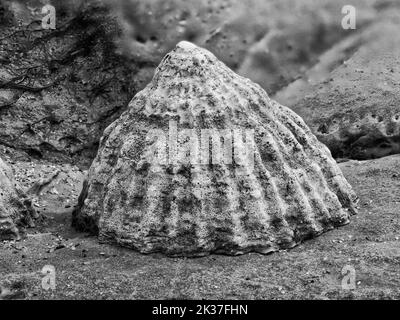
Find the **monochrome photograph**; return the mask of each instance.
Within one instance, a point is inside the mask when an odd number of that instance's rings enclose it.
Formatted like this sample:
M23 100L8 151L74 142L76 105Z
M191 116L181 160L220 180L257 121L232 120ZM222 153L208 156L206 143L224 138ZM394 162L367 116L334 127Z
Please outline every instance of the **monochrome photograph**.
M400 0L0 0L0 300L96 300L153 301L146 306L145 316L201 317L222 315L247 317L253 310L250 301L295 300L400 300Z

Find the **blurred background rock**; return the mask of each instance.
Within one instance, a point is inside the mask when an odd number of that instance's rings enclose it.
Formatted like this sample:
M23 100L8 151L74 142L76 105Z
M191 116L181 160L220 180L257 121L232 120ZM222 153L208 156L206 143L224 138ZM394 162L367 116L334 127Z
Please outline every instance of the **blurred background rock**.
M208 49L238 73L260 84L270 95L298 112L317 134L321 125L315 118L323 118L327 115L351 111L352 102L343 110L343 96L331 97L336 87L326 85L332 76L351 79L351 88L345 90L360 95L353 87L362 90L365 81L371 81L379 71L371 68L368 78L356 78L336 72L364 46L375 38L378 27L396 23L399 1L375 0L306 0L302 1L290 0L216 0L88 0L20 1L2 0L0 5L1 25L0 59L2 64L0 68L0 140L0 151L8 157L21 159L35 157L54 161L71 162L87 168L96 153L98 142L104 128L121 114L134 94L149 82L156 67L165 53L172 49L179 40L188 40ZM331 149L337 158L370 158L399 152L396 143L398 127L383 135L390 139L391 147L381 151L353 151L364 148L361 138L377 129L374 124L363 127L362 133L347 135L348 127L337 126L327 139L318 135ZM41 7L48 2L57 9L57 26L55 30L42 30L38 21L42 18ZM344 30L341 26L343 5L353 5L357 11L356 30ZM306 91L316 95L320 86L325 92L312 100L304 99ZM392 82L392 95L398 99L398 80ZM387 63L392 65L396 58L388 52ZM12 80L25 86L4 85ZM367 139L374 149L379 141ZM361 59L377 58L372 54ZM397 114L395 110L389 114L391 118ZM324 109L320 113L319 105L325 105ZM394 65L393 74L399 72ZM378 94L373 101L380 101ZM399 108L398 104L389 108Z

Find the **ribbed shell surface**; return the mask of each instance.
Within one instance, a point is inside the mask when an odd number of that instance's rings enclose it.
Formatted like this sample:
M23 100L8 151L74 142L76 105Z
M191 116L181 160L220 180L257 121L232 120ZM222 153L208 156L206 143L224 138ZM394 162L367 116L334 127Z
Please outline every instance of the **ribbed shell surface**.
M144 253L161 252L170 255L193 256L215 253L234 255L252 251L266 253L294 246L302 241L349 222L350 213L354 213L357 198L326 147L318 141L298 115L269 98L266 92L258 85L236 74L209 52L188 42L182 42L161 61L149 86L134 97L125 113L105 130L97 156L92 165L80 199L80 205L74 213L73 224L78 228L97 232L101 241L117 243ZM254 149L253 160L250 166L249 160L213 163L211 150L209 163L199 165L170 159L162 163L155 161L154 148L158 142L151 133L164 133L168 155L174 145L168 144L174 122L178 132L192 131L196 139L188 141L187 136L178 134L176 148L181 149L197 140L201 150L210 148L209 141L202 144L201 131L207 129L220 134L224 138L224 133L240 132L238 138L245 130L253 134L242 144L233 145L234 152L241 154L239 148L250 140Z

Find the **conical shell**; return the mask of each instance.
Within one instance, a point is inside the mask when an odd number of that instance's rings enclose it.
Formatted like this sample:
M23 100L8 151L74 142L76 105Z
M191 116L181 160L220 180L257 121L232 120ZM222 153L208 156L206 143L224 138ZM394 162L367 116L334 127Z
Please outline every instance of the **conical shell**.
M74 213L73 224L78 228L98 232L101 242L114 242L144 253L161 252L170 255L194 256L215 253L234 255L252 251L266 253L293 246L302 241L349 222L349 214L355 211L354 207L357 198L325 146L319 142L299 116L272 100L260 86L234 73L211 53L188 42L180 42L173 51L166 55L158 67L151 83L132 100L128 110L103 133L98 154L92 165L80 199L80 205Z

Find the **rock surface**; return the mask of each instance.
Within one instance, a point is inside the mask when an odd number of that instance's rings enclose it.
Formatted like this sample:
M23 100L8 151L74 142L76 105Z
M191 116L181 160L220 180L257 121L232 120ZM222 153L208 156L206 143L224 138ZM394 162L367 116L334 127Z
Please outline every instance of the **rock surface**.
M138 71L137 61L133 61L119 53L115 40L120 31L117 21L109 14L109 9L97 1L87 1L78 9L73 4L62 1L53 1L57 9L56 30L42 29L40 22L42 5L38 2L29 4L25 2L7 1L15 20L5 25L0 25L0 155L11 154L15 160L29 161L31 158L49 160L55 163L72 162L88 168L97 151L98 141L104 129L122 113L136 92L136 75ZM141 62L142 67L146 66L146 62Z
M96 237L89 237L84 233L78 233L65 222L71 220L71 212L63 212L59 218L53 219L41 231L38 227L29 230L28 236L19 242L9 241L0 243L0 297L31 300L90 299L183 299L284 300L315 299L346 300L387 300L400 299L400 219L399 215L400 197L400 154L374 160L362 161L350 161L338 164L359 197L359 214L353 216L350 224L326 233L315 239L304 243L291 250L285 250L269 255L252 254L241 256L212 255L193 259L164 257L159 254L144 255L119 246L99 243ZM43 277L42 268L50 263L57 271L56 290L43 290L41 285ZM349 264L356 269L356 290L342 290L343 268ZM59 201L59 207L63 207L64 201ZM51 213L53 204L46 211Z
M279 92L274 98L289 107L299 114L310 127L319 140L327 145L335 158L367 159L378 158L393 154L400 153L400 44L400 11L390 11L382 20L371 25L360 33L356 34L341 42L321 56L320 62L310 70L304 78L298 80Z
M0 240L20 239L20 233L21 229L27 226L34 226L33 219L37 218L37 214L32 207L31 202L24 194L20 188L16 185L11 168L9 167L0 158Z
M349 214L355 211L356 197L326 147L319 142L300 118L293 112L270 99L261 87L231 71L211 53L188 42L180 42L173 51L166 55L157 69L152 82L131 101L129 108L122 116L105 130L98 154L89 171L89 176L80 197L80 205L74 213L73 221L74 227L98 233L101 242L114 242L146 253L161 252L170 255L202 255L210 253L239 254L251 251L266 253L295 246L299 242L349 222ZM174 120L179 124L179 129L193 129L190 141L187 134L179 135L174 143ZM233 145L234 153L229 148L222 162L215 146L222 142L224 147ZM199 136L204 128L214 130L213 144ZM168 162L165 156L162 142L168 131ZM246 135L246 144L242 141L243 130L252 130L253 135ZM196 150L200 150L201 163L194 161L198 155ZM239 130L240 134L229 136L230 130ZM176 150L181 157L174 158ZM199 149L193 148L196 143L200 145ZM254 163L250 158L254 152Z
M0 156L10 155L18 161L28 161L32 158L61 163L73 163L87 169L97 152L99 140L104 129L124 111L135 93L150 81L160 60L179 40L188 40L214 52L218 58L238 73L256 82L272 94L304 75L309 68L317 63L321 54L340 40L360 31L381 15L380 11L391 10L396 7L396 3L384 0L355 0L351 2L357 8L357 30L343 30L340 23L342 6L348 4L346 0L307 0L303 1L289 0L274 1L252 0L244 2L240 0L150 0L129 0L51 1L57 10L57 30L41 30L40 24L42 1L2 0L0 4L0 136Z
M52 215L57 217L58 213L71 212L76 204L81 190L83 181L86 175L86 171L81 171L78 167L67 164L59 165L43 162L16 162L12 163L12 167L15 173L14 176L15 180L18 184L32 200L32 204L36 211L43 217L47 218ZM39 223L36 227L40 227Z

